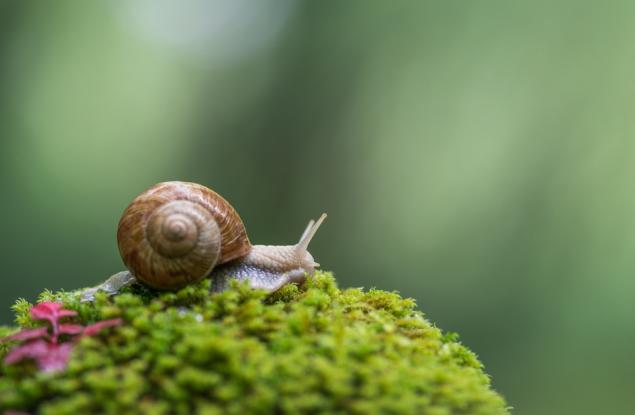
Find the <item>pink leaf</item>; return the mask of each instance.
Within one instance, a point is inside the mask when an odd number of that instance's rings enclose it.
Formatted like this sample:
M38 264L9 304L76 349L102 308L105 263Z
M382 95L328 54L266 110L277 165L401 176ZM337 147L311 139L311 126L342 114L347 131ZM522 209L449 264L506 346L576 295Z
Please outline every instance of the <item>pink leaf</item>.
M118 326L122 324L122 319L118 318L115 319L105 320L86 326L82 334L87 336L91 336L96 334L103 329L110 327Z
M45 372L53 372L63 370L67 365L70 358L70 354L72 350L73 343L56 344L50 344L48 348L48 353L45 354L36 358L36 360L40 369Z
M16 347L12 349L10 353L9 352L3 361L7 364L12 364L27 358L37 359L47 354L48 350L49 343L43 340L39 339L40 340L35 340Z
M82 332L84 328L84 327L78 324L60 324L59 329L59 333L62 334L78 334Z
M77 314L77 312L72 310L69 310L63 309L59 311L58 316L60 318L71 316L76 316Z
M42 302L32 307L30 311L32 318L36 320L51 319L56 316L58 311L62 308L62 304L53 302Z
M33 329L25 329L15 334L9 336L3 339L3 341L14 340L29 340L41 337L48 337L48 331L47 327L41 327Z
M36 305L31 308L31 317L35 320L48 320L53 324L62 317L74 316L78 313L72 310L66 310L62 308L63 304L55 302L43 302Z
M67 366L73 346L76 342L72 341L59 343L58 335L63 334L75 336L73 340L78 340L82 335L92 336L109 327L119 326L123 323L120 318L101 321L85 327L81 325L69 323L60 324L59 319L77 315L76 311L63 309L63 304L54 302L41 302L30 309L32 320L49 320L53 334L49 334L47 326L31 329L25 329L0 341L9 340L25 341L25 343L14 347L7 355L4 360L6 364L12 364L25 359L32 359L36 361L40 370L46 372L52 372L62 370Z

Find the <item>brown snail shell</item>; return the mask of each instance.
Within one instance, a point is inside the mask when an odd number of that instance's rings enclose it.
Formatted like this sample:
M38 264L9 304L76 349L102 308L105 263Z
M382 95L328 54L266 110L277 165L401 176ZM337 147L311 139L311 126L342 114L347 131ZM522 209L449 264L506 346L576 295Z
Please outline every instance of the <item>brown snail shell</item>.
M173 181L160 183L141 193L125 210L120 220L117 235L119 251L126 266L137 279L149 286L157 289L170 290L177 289L207 276L215 266L247 255L252 247L241 219L231 205L217 193L206 187L195 183Z

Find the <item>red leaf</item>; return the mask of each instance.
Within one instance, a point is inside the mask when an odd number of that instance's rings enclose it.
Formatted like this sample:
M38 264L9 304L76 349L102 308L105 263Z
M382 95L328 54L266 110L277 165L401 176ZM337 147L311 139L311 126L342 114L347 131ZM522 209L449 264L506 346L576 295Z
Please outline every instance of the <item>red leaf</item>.
M36 305L31 308L31 317L35 320L49 320L53 324L62 317L73 316L77 314L75 311L62 309L63 305L64 304L55 302L43 302Z
M35 340L16 347L12 349L10 353L9 352L3 361L7 364L12 364L27 358L37 359L47 354L50 343L40 339L39 340Z
M61 318L71 316L76 316L77 314L77 312L72 310L69 310L63 309L58 312L58 318Z
M51 372L61 370L65 368L68 362L73 345L71 342L61 344L49 343L43 340L36 340L22 345L13 349L5 358L4 362L7 364L12 364L28 358L36 361L40 370L47 372Z
M3 339L3 341L12 340L29 340L41 337L49 336L47 327L40 327L33 329L25 329L19 332L7 337Z
M62 334L77 334L81 333L84 329L84 327L78 324L61 324L59 327L59 333Z
M62 304L53 302L42 302L32 307L30 311L32 318L38 320L46 319L48 320L54 318L57 314L58 311L62 308Z
M87 336L91 336L96 334L103 329L110 327L118 326L122 324L122 319L118 318L115 319L105 320L86 326L82 334Z
M48 351L47 353L36 358L35 358L40 369L45 372L53 372L63 370L67 365L70 358L70 354L72 350L73 343L67 342L69 343L57 344L49 344Z
M32 320L48 320L51 324L52 334L48 334L48 327L42 327L23 330L0 341L9 340L25 341L25 343L14 347L6 356L4 360L5 364L12 364L28 358L36 361L40 370L47 372L59 371L66 367L75 341L70 341L63 343L58 343L58 334L77 335L73 340L76 340L83 335L90 336L94 335L106 328L122 325L122 319L114 319L101 321L85 327L81 325L69 323L59 324L59 318L78 315L75 311L62 309L63 304L54 302L41 302L30 309Z

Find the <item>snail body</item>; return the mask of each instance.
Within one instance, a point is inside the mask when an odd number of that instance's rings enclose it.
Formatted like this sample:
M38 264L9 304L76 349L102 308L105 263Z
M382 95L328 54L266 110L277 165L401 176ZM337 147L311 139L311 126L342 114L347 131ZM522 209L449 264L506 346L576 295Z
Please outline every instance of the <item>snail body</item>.
M288 283L302 281L307 274L311 275L318 265L306 248L327 215L323 214L317 222L311 221L297 244L284 246L252 245L240 217L234 208L215 191L195 183L172 181L157 184L137 196L125 210L119 222L117 237L120 254L128 270L114 275L99 286L83 291L84 300L91 300L97 290L115 294L124 286L137 282L158 290L175 290L207 277L212 278L212 291L224 291L232 279L246 280L251 287L272 292Z
M254 245L246 256L215 268L211 273L212 285L212 291L224 291L232 279L243 281L247 280L252 288L261 289L272 292L291 282L301 282L307 274L312 275L319 264L315 262L313 257L307 250L309 243L327 215L323 214L316 223L312 219L297 244L285 246Z

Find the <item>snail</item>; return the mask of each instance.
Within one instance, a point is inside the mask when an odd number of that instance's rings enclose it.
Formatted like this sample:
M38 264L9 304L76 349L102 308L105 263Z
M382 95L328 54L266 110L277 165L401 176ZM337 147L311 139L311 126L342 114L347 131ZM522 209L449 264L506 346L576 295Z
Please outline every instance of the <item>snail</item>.
M212 292L225 291L232 279L247 281L251 288L274 292L288 283L301 282L319 266L307 249L311 240L326 217L323 213L317 221L310 221L297 244L284 246L252 245L240 217L234 208L222 197L211 189L196 183L173 181L156 184L136 197L125 210L120 220L117 233L118 248L127 270L115 274L98 286L84 290L81 296L84 301L93 301L96 291L104 291L109 294L116 294L124 287L136 282L158 290L176 290L207 277L212 279Z

